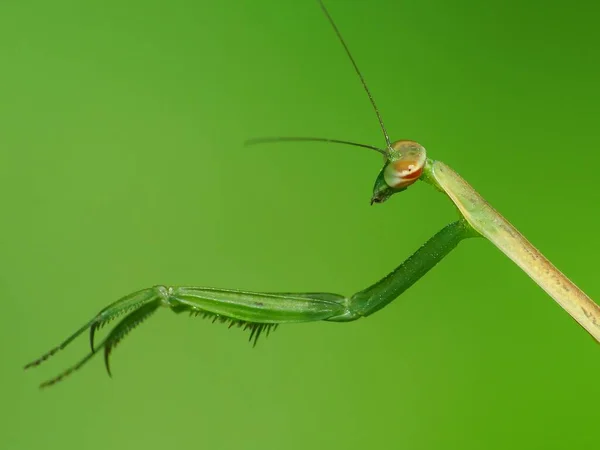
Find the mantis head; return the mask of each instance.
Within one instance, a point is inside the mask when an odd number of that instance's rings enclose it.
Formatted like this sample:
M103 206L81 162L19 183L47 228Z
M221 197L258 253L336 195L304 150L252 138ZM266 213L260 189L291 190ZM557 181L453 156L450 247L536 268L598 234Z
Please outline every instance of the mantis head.
M371 200L371 204L378 203L382 203L396 193L401 192L420 178L423 172L427 159L425 148L416 142L409 140L399 140L392 143L385 155L385 164L379 173L374 186Z

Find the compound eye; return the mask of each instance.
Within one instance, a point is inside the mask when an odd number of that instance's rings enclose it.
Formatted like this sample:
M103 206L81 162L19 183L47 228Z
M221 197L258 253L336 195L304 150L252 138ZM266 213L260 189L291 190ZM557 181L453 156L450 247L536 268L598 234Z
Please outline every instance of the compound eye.
M405 188L417 181L422 174L426 161L426 149L419 144L413 141L398 141L393 144L393 148L400 153L400 158L389 162L384 171L384 178L387 185L395 189L400 189Z

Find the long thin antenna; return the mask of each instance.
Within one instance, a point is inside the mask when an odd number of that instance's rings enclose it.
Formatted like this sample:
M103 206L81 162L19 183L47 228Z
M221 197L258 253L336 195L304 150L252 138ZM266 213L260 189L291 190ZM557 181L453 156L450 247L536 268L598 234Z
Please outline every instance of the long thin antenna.
M321 7L338 37L354 67L355 70L358 75L365 90L371 102L378 119L382 131L385 139L387 148L391 150L391 143L382 118L374 100L370 91L368 88L363 76L356 63L345 41L332 18L322 0L318 0Z
M334 143L343 144L370 149L379 152L385 156L386 154L385 150L379 148L374 146L348 141L342 140L324 138L312 137L266 137L262 138L255 138L245 141L243 145L250 145L266 143L283 142L297 142L306 141Z

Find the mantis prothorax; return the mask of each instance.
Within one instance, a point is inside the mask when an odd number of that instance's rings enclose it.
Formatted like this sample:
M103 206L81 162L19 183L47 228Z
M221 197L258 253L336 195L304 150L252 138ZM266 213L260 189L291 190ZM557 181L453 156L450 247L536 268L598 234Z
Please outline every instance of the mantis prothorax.
M375 182L371 203L382 203L394 194L405 190L418 180L427 182L446 194L460 212L460 219L444 227L391 273L373 285L349 297L330 293L263 293L200 287L175 287L155 286L128 295L103 309L87 323L62 343L25 367L35 367L65 347L81 334L89 330L91 350L86 357L54 378L43 383L41 387L53 385L81 367L94 356L97 350L103 350L106 368L110 376L109 356L112 350L130 331L161 307L166 307L177 313L187 312L250 331L250 342L256 343L261 335L267 335L280 324L320 321L351 321L368 316L389 304L430 270L465 238L484 236L518 265L576 320L595 340L600 342L600 308L592 300L557 269L506 220L487 203L472 187L447 165L427 158L425 148L416 142L408 140L391 142L378 109L363 77L341 34L323 3L319 0L320 6L344 48L373 106L385 139L384 148L342 140L310 137L277 137L253 139L245 144L290 141L311 141L337 143L370 149L382 154L386 160ZM94 342L95 332L109 322L121 316L121 320L97 346Z

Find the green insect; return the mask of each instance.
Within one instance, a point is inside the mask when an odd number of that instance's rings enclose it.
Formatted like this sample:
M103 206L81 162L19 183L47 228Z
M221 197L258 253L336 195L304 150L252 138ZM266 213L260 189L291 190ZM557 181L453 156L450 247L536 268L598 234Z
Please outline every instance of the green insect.
M483 237L489 240L518 265L584 328L596 341L600 342L600 307L558 270L505 219L496 211L463 179L446 164L428 158L424 147L414 141L402 140L391 142L380 114L364 79L341 34L323 3L319 0L320 6L344 48L372 104L385 140L384 148L342 140L310 137L280 137L253 139L246 144L310 141L329 142L366 148L382 154L386 160L375 182L371 203L383 203L394 194L405 190L418 180L424 181L443 193L454 203L460 214L460 219L443 228L393 271L376 283L349 297L331 293L263 293L200 287L176 287L154 286L123 297L102 310L66 340L36 360L26 365L26 369L40 364L64 348L79 336L89 330L91 350L83 359L54 378L42 383L41 387L51 386L86 364L99 350L103 351L106 368L110 376L109 358L112 351L127 334L161 307L166 307L177 313L188 313L249 331L249 339L255 346L261 335L267 335L282 324L322 321L348 322L371 315L386 306L422 277L466 238ZM95 344L95 332L118 317L122 318L99 344Z

